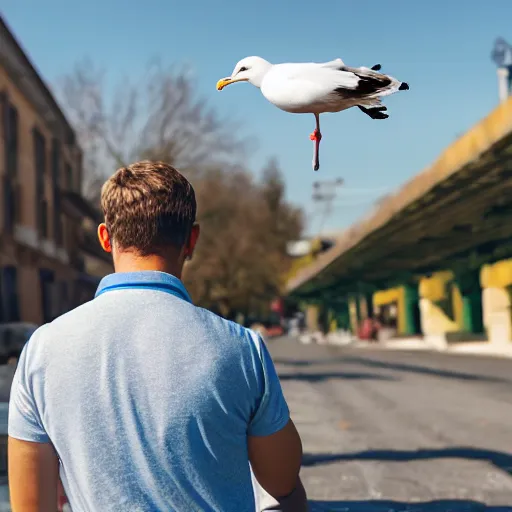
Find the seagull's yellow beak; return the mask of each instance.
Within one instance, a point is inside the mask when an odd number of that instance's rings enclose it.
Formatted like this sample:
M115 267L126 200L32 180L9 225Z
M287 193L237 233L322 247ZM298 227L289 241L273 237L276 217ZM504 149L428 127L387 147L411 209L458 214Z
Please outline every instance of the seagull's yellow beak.
M246 78L234 78L228 77L219 80L216 85L217 90L220 91L226 86L236 82L247 81L249 80Z

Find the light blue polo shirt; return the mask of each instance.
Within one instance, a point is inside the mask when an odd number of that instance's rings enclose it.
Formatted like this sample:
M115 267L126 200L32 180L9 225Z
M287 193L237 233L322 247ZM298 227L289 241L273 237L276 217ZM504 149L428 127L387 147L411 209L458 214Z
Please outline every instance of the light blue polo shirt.
M148 272L110 274L101 281L95 299L38 329L23 350L12 386L9 415L9 435L20 440L53 443L61 462L61 478L73 512L190 512L195 511L254 512L255 506L248 459L247 436L266 436L281 430L289 420L289 413L272 360L261 338L253 332L194 305L180 280L166 273Z

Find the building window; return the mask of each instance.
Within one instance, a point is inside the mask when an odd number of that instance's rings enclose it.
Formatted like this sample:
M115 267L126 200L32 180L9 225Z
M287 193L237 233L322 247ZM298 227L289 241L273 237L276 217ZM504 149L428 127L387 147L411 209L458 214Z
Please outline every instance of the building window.
M17 275L17 268L14 266L3 267L1 274L1 286L2 308L2 320L5 322L20 322L18 290Z
M34 160L36 179L36 196L35 194L38 231L41 236L46 237L48 236L48 230L47 207L45 197L44 177L46 172L46 144L43 135L36 129L33 130L34 152Z
M54 310L55 306L54 301L53 285L54 281L54 275L53 271L46 269L40 269L40 276L41 296L43 316L43 322L48 323L54 319Z
M48 210L48 204L45 198L39 201L39 220L40 234L44 239L48 239L49 235Z
M65 280L60 283L60 306L61 314L63 314L69 311L70 310L69 297L69 291L68 284Z
M12 179L7 176L4 176L3 181L3 191L4 229L7 234L12 234L14 229L16 212L15 191L16 190L12 183Z
M59 187L60 165L60 145L58 139L53 139L52 144L52 183L54 188Z
M65 169L66 189L71 192L73 191L74 187L73 172L72 167L68 164L66 164Z
M11 177L15 177L17 175L18 163L18 113L16 108L5 99L4 104L4 129L5 151L5 158L6 174Z
M18 113L16 108L9 102L6 94L2 94L3 113L3 123L5 175L3 181L3 196L1 199L3 203L4 228L7 233L12 233L16 218L16 179L18 168L18 135L19 130L18 123Z
M36 129L33 130L35 163L36 177L37 181L43 181L46 170L46 142L44 136Z
M63 236L62 225L61 210L60 191L54 190L53 220L53 225L55 242L58 247L61 247L63 243Z

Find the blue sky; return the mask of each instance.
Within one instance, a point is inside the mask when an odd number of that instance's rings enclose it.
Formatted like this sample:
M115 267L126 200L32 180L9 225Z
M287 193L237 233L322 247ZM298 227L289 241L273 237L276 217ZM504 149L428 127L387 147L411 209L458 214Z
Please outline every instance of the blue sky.
M251 168L257 173L270 155L278 158L287 180L289 199L303 206L309 214L315 212L311 199L312 182L344 177L345 183L326 228L343 229L359 218L379 195L395 189L431 163L441 151L498 104L496 70L489 56L495 39L499 35L512 42L512 0L433 0L422 2L407 0L382 1L330 0L311 2L292 0L269 1L203 0L176 1L172 0L90 0L83 2L64 0L2 0L2 13L43 76L51 86L85 56L108 70L109 79L115 82L126 76L137 78L151 58L158 56L165 62L187 63L193 67L199 93L223 114L243 123L245 133L257 137L258 145L249 162ZM309 136L314 127L314 116L288 114L267 103L258 90L247 84L236 84L219 93L214 89L217 79L230 74L235 63L247 55L259 55L272 62L324 61L340 57L349 65L357 66L381 63L384 71L410 84L411 90L385 99L391 117L384 121L373 121L355 109L322 117L321 169L316 173L311 169L312 145ZM309 224L313 231L318 228L318 215Z

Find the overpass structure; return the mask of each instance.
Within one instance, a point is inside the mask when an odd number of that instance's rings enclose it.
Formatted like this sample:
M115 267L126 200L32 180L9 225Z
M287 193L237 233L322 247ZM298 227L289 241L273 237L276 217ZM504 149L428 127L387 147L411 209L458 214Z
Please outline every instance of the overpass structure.
M422 334L439 343L458 339L466 341L486 337L493 343L512 343L512 96L485 118L446 149L432 165L408 182L367 217L347 230L337 244L288 282L287 291L289 297L315 308L318 315L350 324L353 329L369 315L391 308L395 316L398 335Z

